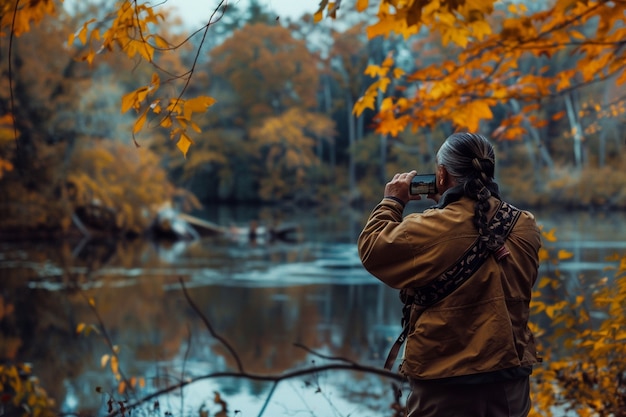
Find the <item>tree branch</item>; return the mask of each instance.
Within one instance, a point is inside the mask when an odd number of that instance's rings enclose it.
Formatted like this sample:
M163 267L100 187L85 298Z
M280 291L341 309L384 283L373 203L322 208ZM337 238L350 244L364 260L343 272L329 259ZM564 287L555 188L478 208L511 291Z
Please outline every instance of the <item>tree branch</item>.
M244 371L244 368L240 358L232 346L222 337L216 332L210 322L191 298L187 291L182 278L179 277L179 281L181 285L184 295L190 305L196 312L201 319L212 336L222 343L234 358L237 364L237 368L243 375Z

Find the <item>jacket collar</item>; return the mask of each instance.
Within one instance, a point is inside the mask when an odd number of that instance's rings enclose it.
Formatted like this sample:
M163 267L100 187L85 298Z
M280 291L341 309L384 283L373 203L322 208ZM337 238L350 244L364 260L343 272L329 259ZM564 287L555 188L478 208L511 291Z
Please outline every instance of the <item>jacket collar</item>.
M437 208L441 209L445 207L450 204L459 200L464 196L466 196L464 187L463 183L450 188L444 192L439 201L438 204L432 206L431 208ZM501 199L499 194L499 190L497 185L493 182L487 186L492 195L498 199Z
M437 204L430 208L443 208L449 204L459 200L460 198L464 196L464 189L463 185L457 185L445 191Z

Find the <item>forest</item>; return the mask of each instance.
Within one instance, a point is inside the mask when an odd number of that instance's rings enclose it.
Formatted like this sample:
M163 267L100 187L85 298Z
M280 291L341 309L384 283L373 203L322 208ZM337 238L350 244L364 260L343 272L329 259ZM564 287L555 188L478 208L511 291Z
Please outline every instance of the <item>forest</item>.
M129 236L142 234L163 205L190 212L203 204L251 202L257 204L356 205L377 200L380 187L393 173L410 169L431 173L435 150L450 132L463 129L483 132L496 142L498 154L497 179L511 200L531 207L553 205L570 209L623 209L626 205L624 166L624 29L617 3L556 2L568 12L551 20L541 4L513 4L505 8L485 0L477 10L451 10L449 27L442 27L444 13L424 8L422 30L409 26L412 10L397 10L395 22L375 21L392 2L382 1L378 13L362 1L340 8L339 18L323 17L324 8L297 21L281 21L280 14L255 1L248 8L227 4L216 10L204 28L187 28L166 6L157 11L132 1L118 11L87 2L77 4L71 14L54 1L32 2L33 11L21 5L13 22L15 2L4 0L3 17L0 159L0 228L3 236L54 235L72 233L78 220L107 233ZM502 27L500 34L490 34L490 27Z
M481 132L495 142L497 157L496 180L510 201L528 208L554 207L560 210L626 210L626 87L626 1L557 0L542 2L506 2L491 0L394 0L310 1L310 12L299 19L287 19L260 0L244 5L222 1L206 14L206 25L191 28L165 3L157 7L141 1L74 2L71 8L56 0L0 0L0 240L55 238L94 233L128 239L144 236L164 208L190 214L206 205L369 206L380 199L383 186L396 171L433 172L435 150L451 132L465 130ZM556 361L538 377L538 415L550 415L549 409L564 398L581 415L619 416L625 413L624 335L625 258L615 257L614 287L600 287L590 302L576 296L553 303L540 299L532 308L553 320L559 340L582 348L574 360ZM11 368L0 367L0 401L9 409L50 410L36 385L22 386L17 372L30 373L27 364ZM591 304L610 313L595 327L589 326ZM544 250L542 261L556 264L569 254ZM558 270L538 283L540 289L558 287ZM0 321L12 311L0 296ZM545 231L546 242L555 239L551 231ZM552 388L560 383L559 396Z

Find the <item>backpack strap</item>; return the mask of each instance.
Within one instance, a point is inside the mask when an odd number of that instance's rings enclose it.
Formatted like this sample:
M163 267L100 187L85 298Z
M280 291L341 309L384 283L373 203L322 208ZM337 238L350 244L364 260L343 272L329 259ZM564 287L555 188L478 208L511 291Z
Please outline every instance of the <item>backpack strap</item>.
M385 362L384 368L390 370L399 352L401 346L406 339L410 330L416 322L420 314L428 307L440 301L459 287L478 270L487 257L493 254L498 261L510 254L505 244L494 251L488 250L484 242L477 238L472 245L461 257L458 261L442 274L426 285L415 288L405 288L400 291L400 298L404 304L402 324L403 328L402 332L392 347ZM521 211L508 203L501 201L488 227L495 233L503 236L505 241L521 214Z

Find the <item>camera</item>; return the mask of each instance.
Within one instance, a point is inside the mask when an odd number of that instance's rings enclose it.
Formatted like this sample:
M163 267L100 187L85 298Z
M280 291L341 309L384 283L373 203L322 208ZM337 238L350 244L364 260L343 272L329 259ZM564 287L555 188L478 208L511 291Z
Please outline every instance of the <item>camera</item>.
M420 195L437 194L436 179L435 174L417 174L412 180L410 186L410 195Z

